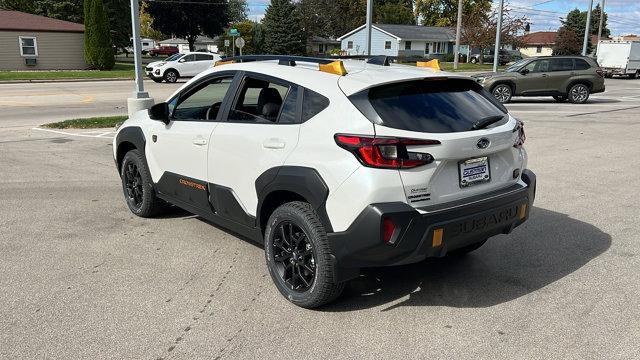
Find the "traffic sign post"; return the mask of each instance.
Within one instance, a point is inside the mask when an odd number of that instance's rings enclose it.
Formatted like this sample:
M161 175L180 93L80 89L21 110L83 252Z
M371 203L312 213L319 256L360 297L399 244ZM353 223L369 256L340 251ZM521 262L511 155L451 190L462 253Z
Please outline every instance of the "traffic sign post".
M229 32L229 35L233 37L237 37L241 35L240 34L239 31L235 28L231 28ZM235 40L232 45L233 45L233 52L232 56L235 56L235 45L236 47Z
M237 46L239 48L240 56L242 56L242 49L245 45L245 41L242 37L238 37L235 41L235 46Z

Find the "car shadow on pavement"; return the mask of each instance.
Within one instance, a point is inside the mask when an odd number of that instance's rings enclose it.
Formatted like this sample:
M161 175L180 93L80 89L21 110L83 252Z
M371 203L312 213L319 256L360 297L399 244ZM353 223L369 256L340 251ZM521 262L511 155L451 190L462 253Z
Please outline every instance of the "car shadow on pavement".
M508 235L500 235L489 240L483 247L466 256L431 259L412 265L371 269L365 269L359 278L351 281L340 298L322 309L324 311L351 311L392 304L382 309L384 311L403 306L442 306L466 308L488 307L510 301L540 289L574 272L607 250L611 243L611 236L592 225L572 218L567 215L540 208L534 208L528 221Z
M567 101L560 103L555 100L551 97L537 98L518 97L510 100L509 104L556 104L560 106L575 106L595 104L620 103L622 101L618 99L604 98L593 98L588 99L586 103L582 104L573 104Z

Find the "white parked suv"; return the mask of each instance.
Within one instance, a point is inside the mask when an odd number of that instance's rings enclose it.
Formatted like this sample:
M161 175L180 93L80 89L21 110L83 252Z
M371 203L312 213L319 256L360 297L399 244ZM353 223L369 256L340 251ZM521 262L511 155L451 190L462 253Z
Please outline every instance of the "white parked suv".
M267 267L278 290L294 304L311 308L325 304L340 295L346 281L358 276L360 268L414 263L426 258L471 252L495 235L508 233L527 220L535 197L536 177L528 168L523 125L474 80L460 75L401 65L389 65L375 57L366 62L275 56L249 56L232 58L192 79L165 101L130 118L118 129L113 148L127 206L136 216L151 217L173 204L264 245Z
M162 61L152 62L145 67L145 71L146 75L156 82L166 81L170 83L175 83L180 77L193 77L206 70L212 67L215 63L221 59L220 55L206 52L191 52L184 54L179 53L173 55Z

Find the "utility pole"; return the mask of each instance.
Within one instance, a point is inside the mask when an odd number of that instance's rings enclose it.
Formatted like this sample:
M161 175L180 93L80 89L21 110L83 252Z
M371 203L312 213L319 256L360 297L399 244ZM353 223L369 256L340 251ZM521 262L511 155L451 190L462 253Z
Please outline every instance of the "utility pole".
M458 3L457 16L456 37L454 51L454 64L453 66L454 70L458 70L459 59L459 55L461 31L462 11L462 7L463 1L459 0Z
M599 22L598 33L598 43L599 43L600 40L602 35L602 29L603 25L604 13L605 0L601 0L601 5ZM598 44L597 45L596 43L596 48L598 45Z
M499 9L497 22L495 46L494 51L494 57L493 72L497 72L498 65L499 61L499 53L501 37L502 22L503 14L503 10L504 0L500 0L499 5ZM480 56L484 56L481 53Z
M150 108L153 105L154 101L144 89L142 70L142 56L141 49L140 28L139 5L138 0L131 0L132 33L133 40L134 54L135 78L136 87L132 97L127 99L128 113L131 118L137 111Z
M371 54L371 46L372 28L373 6L373 0L367 0L366 23L366 55L370 56Z
M584 37L583 41L582 56L586 56L590 27L591 16L593 4L593 0L590 0L590 3L587 15L587 19L586 20Z

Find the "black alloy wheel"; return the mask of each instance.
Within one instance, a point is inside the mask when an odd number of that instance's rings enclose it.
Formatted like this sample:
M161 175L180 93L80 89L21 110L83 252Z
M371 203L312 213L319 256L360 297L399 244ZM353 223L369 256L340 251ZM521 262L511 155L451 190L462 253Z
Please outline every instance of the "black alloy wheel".
M312 245L306 233L300 227L289 221L284 221L277 225L271 249L273 254L277 272L282 280L292 291L303 292L309 290L314 283L316 271L316 263Z
M123 180L126 193L127 197L127 201L133 208L138 209L142 208L144 194L143 189L143 182L141 174L138 165L132 162L129 162L124 165L126 166L123 170Z

